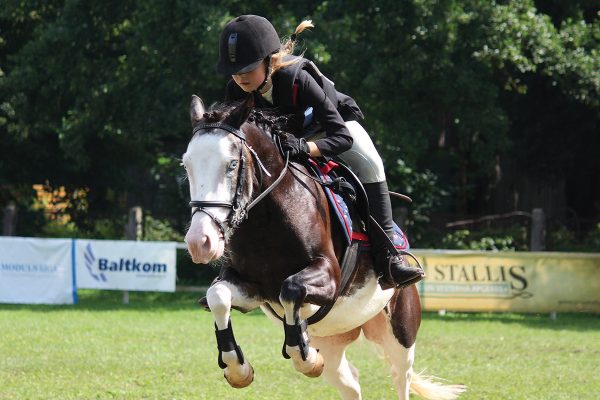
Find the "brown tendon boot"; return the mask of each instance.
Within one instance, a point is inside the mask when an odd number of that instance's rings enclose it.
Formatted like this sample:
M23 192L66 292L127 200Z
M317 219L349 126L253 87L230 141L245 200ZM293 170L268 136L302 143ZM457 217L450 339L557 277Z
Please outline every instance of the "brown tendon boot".
M375 226L370 231L371 246L375 261L375 267L380 276L380 283L383 288L396 287L404 287L418 282L424 278L425 274L421 268L411 266L405 262L403 257L392 255L384 243L385 238L381 237L384 233L379 233ZM381 182L363 184L369 201L369 210L371 215L383 229L390 240L393 241L393 224L391 203L386 180Z

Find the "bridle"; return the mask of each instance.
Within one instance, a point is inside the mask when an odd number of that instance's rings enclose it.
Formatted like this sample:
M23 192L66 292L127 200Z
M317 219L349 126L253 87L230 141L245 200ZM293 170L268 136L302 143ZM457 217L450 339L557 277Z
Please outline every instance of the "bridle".
M265 197L280 183L288 169L289 161L289 155L286 153L285 165L279 176L270 186L251 202L242 205L241 200L245 184L245 178L247 165L246 158L244 154L244 147L247 148L258 165L261 173L261 182L260 186L262 186L262 171L268 176L271 176L252 147L247 143L247 139L245 134L242 130L221 122L213 123L199 123L193 129L192 136L200 131L212 129L220 129L226 131L240 139L241 142L239 158L238 177L234 196L232 202L224 201L191 200L188 205L192 208L192 217L198 212L204 213L214 222L221 232L224 238L227 238L231 231L239 226L242 222L248 218L249 211L261 200ZM206 208L214 208L220 207L230 209L229 213L226 219L221 221L212 213Z

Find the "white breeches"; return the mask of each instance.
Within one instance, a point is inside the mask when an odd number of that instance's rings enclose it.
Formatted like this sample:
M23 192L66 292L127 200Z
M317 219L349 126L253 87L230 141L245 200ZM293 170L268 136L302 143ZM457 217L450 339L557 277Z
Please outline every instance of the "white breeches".
M369 135L359 122L355 121L346 121L345 123L353 140L353 144L351 148L337 156L352 170L363 184L381 182L386 180L383 162L376 149ZM325 135L321 133L307 138L307 140L314 140Z

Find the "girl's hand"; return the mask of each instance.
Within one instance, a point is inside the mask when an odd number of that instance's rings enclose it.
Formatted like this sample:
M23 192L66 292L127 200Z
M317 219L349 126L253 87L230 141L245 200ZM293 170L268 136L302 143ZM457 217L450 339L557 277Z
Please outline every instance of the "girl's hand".
M281 138L281 147L284 152L288 152L291 159L306 160L310 155L310 149L308 144L305 139L301 138L297 138L292 135L288 135Z

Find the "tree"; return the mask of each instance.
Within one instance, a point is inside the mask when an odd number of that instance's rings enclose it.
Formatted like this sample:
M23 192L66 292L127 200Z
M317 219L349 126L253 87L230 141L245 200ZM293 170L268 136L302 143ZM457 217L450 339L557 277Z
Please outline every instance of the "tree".
M0 11L0 128L2 153L11 155L0 159L0 185L6 188L0 196L0 204L28 192L23 189L44 181L67 187L68 194L85 187L89 204L85 210L72 210L74 220L83 226L100 215L121 214L128 205L142 204L159 216L170 216L185 222L187 191L179 183L178 157L184 152L190 129L186 110L193 92L209 102L221 100L226 79L215 74L218 33L233 14L254 13L268 16L282 36L289 35L302 19L313 18L316 28L302 34L299 48L336 82L338 89L356 98L366 115L365 125L371 131L384 158L392 188L412 195L417 205L412 216L424 224L431 213L485 213L504 208L497 199L511 190L506 183L523 177L509 173L510 165L529 179L551 180L560 175L573 195L564 201L596 219L600 214L598 186L593 177L600 175L599 160L592 154L597 142L600 78L598 7L591 0L561 1L408 0L279 2L264 0L251 3L232 0L222 2L112 1L95 4L67 0L44 2L8 2Z

